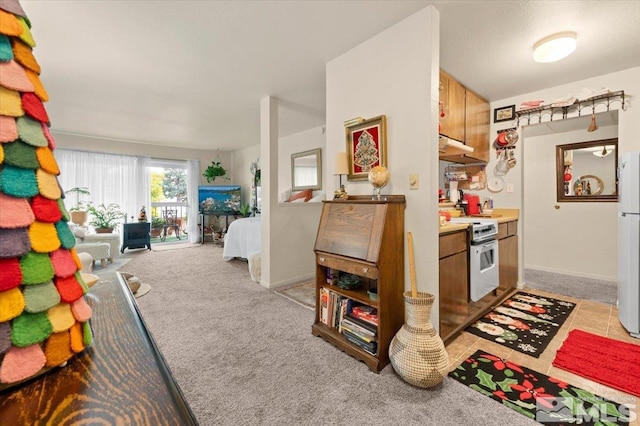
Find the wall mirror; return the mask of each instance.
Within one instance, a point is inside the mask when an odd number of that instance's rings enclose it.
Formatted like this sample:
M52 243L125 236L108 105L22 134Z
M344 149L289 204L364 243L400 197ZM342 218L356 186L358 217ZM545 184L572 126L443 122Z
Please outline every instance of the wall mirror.
M557 202L592 202L596 201L609 202L617 202L618 198L617 192L618 138L604 140L576 143L556 146Z
M317 190L322 189L322 165L321 148L311 150L292 154L291 157L291 168L292 190L297 191L308 189Z

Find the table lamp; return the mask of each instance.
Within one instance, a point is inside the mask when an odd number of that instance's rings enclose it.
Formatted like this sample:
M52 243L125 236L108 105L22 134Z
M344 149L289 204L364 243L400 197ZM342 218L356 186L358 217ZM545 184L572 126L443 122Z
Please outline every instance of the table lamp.
M341 152L336 154L336 158L334 171L334 175L339 175L339 179L340 187L339 191L336 191L336 197L342 198L344 197L338 197L338 194L346 196L346 192L343 184L342 183L342 176L349 174L348 162L347 153L345 152Z

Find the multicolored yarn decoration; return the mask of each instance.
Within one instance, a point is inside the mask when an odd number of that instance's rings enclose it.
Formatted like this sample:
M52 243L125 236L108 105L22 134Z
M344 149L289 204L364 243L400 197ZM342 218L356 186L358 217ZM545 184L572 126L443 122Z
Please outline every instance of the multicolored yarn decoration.
M93 335L89 322L92 312L84 297L89 290L79 271L82 265L75 249L75 239L68 225L69 215L62 199L63 193L57 178L61 171L54 156L55 142L49 130L49 117L43 104L49 98L39 78L40 67L32 53L35 44L30 29L31 24L17 0L0 0L0 390L15 385L63 364L92 344Z

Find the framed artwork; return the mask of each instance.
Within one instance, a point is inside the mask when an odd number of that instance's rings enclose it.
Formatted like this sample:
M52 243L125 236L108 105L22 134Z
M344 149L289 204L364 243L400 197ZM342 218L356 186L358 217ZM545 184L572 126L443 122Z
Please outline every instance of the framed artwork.
M345 123L346 141L349 167L348 180L367 180L370 169L376 166L380 166L387 167L386 128L386 116L383 115L364 120L366 119L351 120Z
M494 123L499 122L514 120L515 116L515 105L499 108L494 108Z

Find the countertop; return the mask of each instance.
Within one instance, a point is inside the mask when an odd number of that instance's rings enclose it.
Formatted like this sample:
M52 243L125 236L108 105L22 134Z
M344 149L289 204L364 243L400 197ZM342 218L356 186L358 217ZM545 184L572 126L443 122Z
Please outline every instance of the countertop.
M478 217L478 219L494 219L501 223L515 221L519 219L519 209L496 209L494 208L492 212L491 216L472 216L474 217ZM467 229L469 225L465 223L455 223L447 222L445 225L439 228L439 234L442 235L451 233Z

